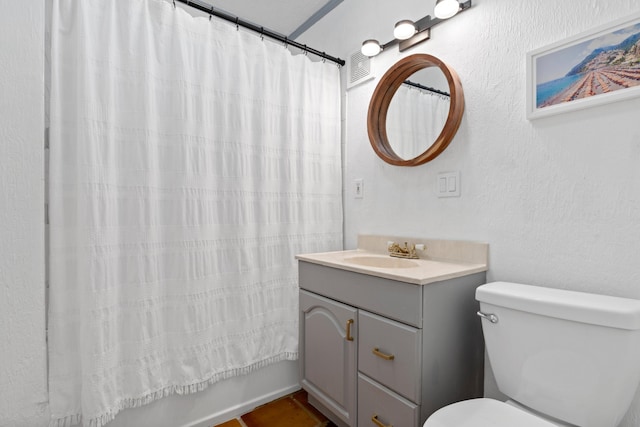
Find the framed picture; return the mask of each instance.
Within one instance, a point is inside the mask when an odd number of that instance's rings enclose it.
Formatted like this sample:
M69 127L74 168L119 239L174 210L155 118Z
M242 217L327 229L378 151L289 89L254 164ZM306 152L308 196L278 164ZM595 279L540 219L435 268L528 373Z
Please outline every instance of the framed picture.
M560 42L527 53L527 119L533 119L640 96L640 12Z

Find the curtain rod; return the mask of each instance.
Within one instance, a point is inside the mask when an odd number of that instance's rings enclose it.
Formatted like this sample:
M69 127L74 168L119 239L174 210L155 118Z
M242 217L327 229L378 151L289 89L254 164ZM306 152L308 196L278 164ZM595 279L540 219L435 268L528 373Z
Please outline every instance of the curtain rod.
M333 62L341 66L345 66L345 61L322 52L290 39L287 37L271 30L244 20L238 17L223 12L206 3L196 0L173 0L174 6L176 1L187 5L210 15L220 18L244 28L246 28L258 33L262 36L266 36L282 43L286 46L290 45L302 50L313 54L322 58Z
M407 85L421 89L445 96L450 97L450 94L446 92L430 87L425 86L418 83L413 82L409 80L405 80L403 83Z

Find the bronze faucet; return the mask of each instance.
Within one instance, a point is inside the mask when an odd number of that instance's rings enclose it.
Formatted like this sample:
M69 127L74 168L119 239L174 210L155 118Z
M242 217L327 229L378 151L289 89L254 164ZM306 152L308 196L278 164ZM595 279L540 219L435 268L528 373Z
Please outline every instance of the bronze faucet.
M418 255L417 255L415 246L413 243L410 248L406 241L403 248L399 244L391 242L388 247L388 251L390 256L395 257L413 259L418 259Z

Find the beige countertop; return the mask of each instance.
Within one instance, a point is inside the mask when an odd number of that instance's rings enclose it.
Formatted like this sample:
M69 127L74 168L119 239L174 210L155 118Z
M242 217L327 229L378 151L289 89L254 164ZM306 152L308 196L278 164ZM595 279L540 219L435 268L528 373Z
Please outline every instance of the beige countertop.
M364 274L420 285L463 276L488 270L488 245L484 243L423 239L409 239L400 237L384 236L360 236L358 242L359 249L352 250L296 255L298 260ZM402 243L407 242L411 245L421 243L426 245L426 249L419 252L420 259L391 258L386 252L387 242L391 241Z

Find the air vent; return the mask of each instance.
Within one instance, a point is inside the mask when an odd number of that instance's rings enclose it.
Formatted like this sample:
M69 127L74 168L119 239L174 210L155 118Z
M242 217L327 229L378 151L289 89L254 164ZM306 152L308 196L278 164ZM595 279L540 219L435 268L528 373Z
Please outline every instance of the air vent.
M350 55L348 62L348 81L347 88L350 88L373 78L372 65L373 59L364 55L359 51L358 51Z

